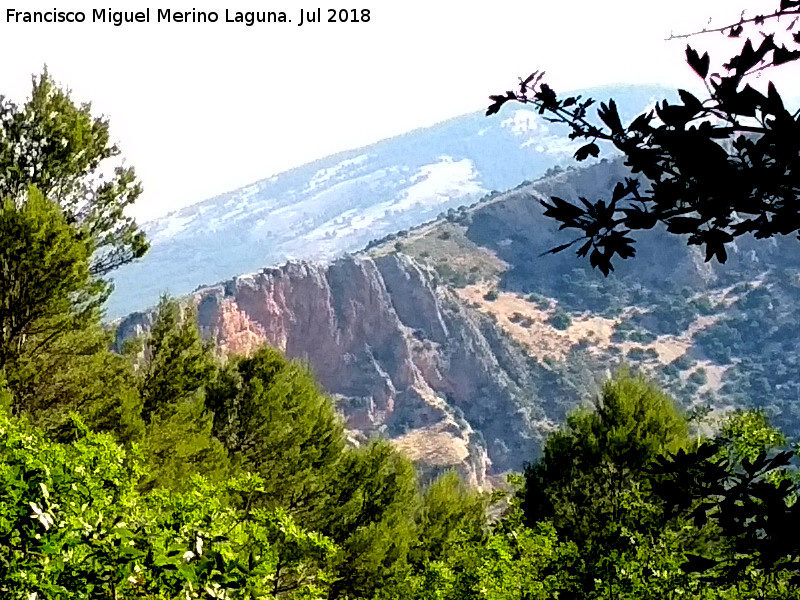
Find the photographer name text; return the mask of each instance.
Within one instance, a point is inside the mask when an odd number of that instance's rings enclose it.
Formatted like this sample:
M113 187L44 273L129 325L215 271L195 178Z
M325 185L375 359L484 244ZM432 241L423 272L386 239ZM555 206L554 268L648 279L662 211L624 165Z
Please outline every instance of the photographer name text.
M5 12L6 22L10 24L59 24L100 23L120 27L128 25L146 23L203 24L232 24L250 27L263 24L290 23L301 26L331 23L369 23L373 17L369 8L297 8L292 11L267 10L259 11L239 11L227 8L220 11L191 10L181 11L165 8L124 11L108 9L94 9L90 11L65 11L54 9L47 11L31 11L8 8Z

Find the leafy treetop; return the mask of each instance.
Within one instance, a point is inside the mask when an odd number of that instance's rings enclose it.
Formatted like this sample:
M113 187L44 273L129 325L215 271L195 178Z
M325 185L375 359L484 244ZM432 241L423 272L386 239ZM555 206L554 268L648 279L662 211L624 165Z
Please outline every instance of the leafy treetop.
M133 218L124 214L125 209L136 201L143 191L132 167L120 166L110 169L111 161L120 155L120 149L110 141L108 119L92 116L90 103L75 105L68 90L58 87L46 69L37 77L33 77L31 95L23 105L18 105L0 95L0 199L9 197L19 204L25 202L30 186L34 186L45 196L60 206L68 222L87 231L91 236L95 247L91 266L93 274L102 275L143 255L148 247L144 234L139 230Z

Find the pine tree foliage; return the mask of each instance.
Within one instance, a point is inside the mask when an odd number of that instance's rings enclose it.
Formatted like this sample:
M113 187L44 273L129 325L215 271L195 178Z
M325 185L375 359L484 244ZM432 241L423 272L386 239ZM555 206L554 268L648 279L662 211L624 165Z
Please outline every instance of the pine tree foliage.
M462 478L455 472L450 471L444 474L429 483L423 491L417 518L418 542L412 553L413 563L419 568L435 560L444 559L453 548L456 542L480 543L484 540L486 532L485 526L488 503L488 497L468 488Z
M98 320L100 307L108 292L105 284L91 276L89 260L94 246L86 231L71 226L58 206L44 197L37 189L29 188L25 202L18 206L11 198L6 198L0 206L0 368L12 369L23 357L47 350L59 337L82 329Z
M545 445L542 458L527 468L523 507L529 522L534 523L543 518L552 518L559 532L568 532L573 539L588 540L607 525L638 519L637 515L628 514L623 505L624 496L647 484L647 470L652 461L661 454L678 449L688 443L688 425L672 399L641 376L622 371L614 378L606 382L592 409L580 409L569 416L565 427L552 435Z
M260 474L265 479L264 502L269 506L283 506L295 515L309 515L315 511L317 503L328 495L329 482L345 446L344 429L329 399L320 389L307 369L298 363L288 361L276 350L264 347L251 356L232 359L206 389L206 407L213 415L213 434L225 447L234 465Z
M418 500L416 476L412 464L384 441L375 441L364 447L349 451L342 457L330 500L329 524L321 530L341 544L342 550L337 560L336 569L339 580L333 584L331 595L336 598L368 597L394 580L405 578L408 573L408 554L417 537L414 518Z
M108 119L93 116L90 104L76 105L68 91L58 86L45 68L40 75L33 77L31 95L24 104L18 105L0 95L0 199L10 198L17 206L27 201L29 187L34 186L45 196L60 206L66 222L90 237L92 244L91 273L102 275L125 263L142 256L148 247L144 234L139 230L133 218L125 214L125 209L136 201L143 190L132 167L117 166L108 174L114 159L120 155L120 149L110 141Z
M144 345L144 359L140 368L139 388L142 399L142 418L148 423L154 416L169 417L182 404L198 394L207 383L213 379L216 367L211 347L201 341L193 308L186 307L184 314L178 301L162 296L156 311L155 320Z
M148 474L143 483L147 488L161 486L173 489L184 489L193 474L201 474L214 480L223 478L228 468L227 454L221 442L214 438L212 431L212 417L205 408L205 389L214 380L218 367L211 346L202 342L192 306L183 307L174 299L163 297L158 305L153 325L142 343L142 359L138 361L138 389L141 400L141 418L145 424L141 442L149 458Z

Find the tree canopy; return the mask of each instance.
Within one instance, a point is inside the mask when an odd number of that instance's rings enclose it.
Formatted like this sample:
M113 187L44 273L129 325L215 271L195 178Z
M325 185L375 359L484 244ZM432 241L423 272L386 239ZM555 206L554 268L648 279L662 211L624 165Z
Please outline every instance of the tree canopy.
M30 186L34 186L46 197L59 205L68 223L82 230L91 237L93 245L91 268L92 274L103 275L124 264L142 256L148 247L145 237L132 217L125 214L125 209L132 205L143 191L133 168L116 162L121 153L117 145L111 142L108 119L93 116L90 103L75 104L69 91L57 85L45 68L40 75L33 77L31 94L24 104L19 105L0 95L0 198L10 198L17 204L26 202Z
M633 231L650 229L662 223L671 234L688 235L688 244L704 246L706 260L727 261L727 246L740 235L751 234L758 239L799 233L800 224L800 109L788 107L772 81L760 92L753 79L800 58L800 1L782 0L774 13L753 15L743 12L739 22L712 30L745 40L739 52L724 62L686 46L686 60L707 89L707 97L699 98L685 90L678 90L680 104L662 101L624 125L613 99L599 104L599 124L588 115L595 99L578 96L560 97L544 80L544 73L537 71L520 81L518 89L492 96L487 115L495 114L509 101L533 104L550 121L569 126L569 137L586 141L574 154L577 161L599 156L599 141L609 142L622 153L633 176L617 183L610 198L574 200L555 197L542 202L547 216L560 223L560 229L578 229L580 236L549 251L558 252L580 243L577 253L608 276L615 256L625 259L635 256Z

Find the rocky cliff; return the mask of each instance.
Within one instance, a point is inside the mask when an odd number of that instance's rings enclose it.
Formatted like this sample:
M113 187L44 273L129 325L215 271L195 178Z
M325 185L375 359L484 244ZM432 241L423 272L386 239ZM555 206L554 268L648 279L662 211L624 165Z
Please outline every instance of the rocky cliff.
M450 289L438 284L436 275L407 256L395 253L373 258L345 258L329 264L291 263L197 290L194 295L201 331L227 353L247 353L265 342L310 365L322 386L332 395L356 440L379 435L388 436L428 474L451 468L459 469L474 486L487 486L487 476L519 467L536 453L549 423L531 396L533 374L538 367L487 317L468 308ZM125 339L148 325L150 316L139 312L122 321L118 335Z

